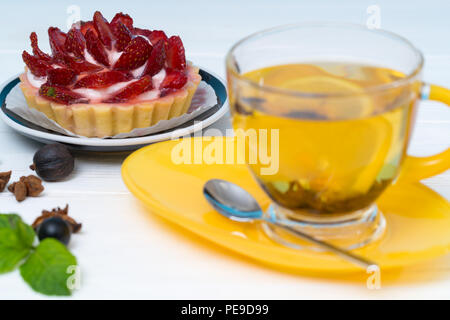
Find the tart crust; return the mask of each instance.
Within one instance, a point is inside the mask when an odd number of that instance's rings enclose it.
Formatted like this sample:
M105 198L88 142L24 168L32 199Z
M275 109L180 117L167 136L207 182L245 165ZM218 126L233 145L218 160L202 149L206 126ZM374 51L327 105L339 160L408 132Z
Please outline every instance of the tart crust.
M185 114L189 108L194 94L201 80L198 68L191 65L187 68L188 81L184 87L164 97L152 100L145 101L129 102L121 104L109 104L105 103L64 105L49 101L40 96L38 92L39 89L31 85L28 80L24 72L20 77L21 82L20 86L27 102L28 106L41 112L64 128L78 135L89 137L102 137L113 136L120 133L126 133L136 128L145 128L156 124L161 120L167 120Z

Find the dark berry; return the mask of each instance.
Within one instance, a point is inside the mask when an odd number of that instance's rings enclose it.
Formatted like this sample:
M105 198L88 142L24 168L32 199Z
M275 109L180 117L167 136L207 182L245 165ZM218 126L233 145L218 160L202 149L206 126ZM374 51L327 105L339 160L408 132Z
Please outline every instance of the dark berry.
M61 218L57 217L53 217L47 219L42 222L37 231L37 234L40 241L46 238L53 238L58 240L66 245L69 243L71 235L71 229L68 223Z

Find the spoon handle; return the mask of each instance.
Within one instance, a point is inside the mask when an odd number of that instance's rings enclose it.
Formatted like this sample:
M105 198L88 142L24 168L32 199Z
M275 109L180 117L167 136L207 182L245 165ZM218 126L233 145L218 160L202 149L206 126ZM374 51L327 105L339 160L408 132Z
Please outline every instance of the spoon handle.
M371 261L363 257L343 249L335 246L329 243L315 238L303 232L297 230L293 228L280 223L274 221L266 220L268 222L289 232L290 233L316 245L336 254L350 262L355 264L366 269L373 265L378 267L377 263Z

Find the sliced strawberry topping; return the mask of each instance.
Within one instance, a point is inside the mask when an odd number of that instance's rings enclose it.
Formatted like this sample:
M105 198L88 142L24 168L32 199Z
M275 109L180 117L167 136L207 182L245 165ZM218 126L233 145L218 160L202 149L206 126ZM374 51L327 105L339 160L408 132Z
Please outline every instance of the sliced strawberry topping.
M47 62L38 58L38 57L30 55L27 51L23 51L22 56L23 60L33 75L37 76L38 77L46 76L47 72L47 71L52 69L52 66Z
M166 57L165 45L164 40L159 40L154 46L148 59L147 64L142 75L148 75L152 76L158 73L163 68L165 63Z
M74 70L66 68L55 68L57 69L52 69L47 71L47 83L50 85L57 85L64 86L69 85L75 82L76 78L76 73Z
M93 31L89 30L88 30L86 34L86 39L87 49L94 59L106 66L110 66L108 59L108 56L102 43L94 33Z
M94 26L94 23L91 21L86 21L88 22L82 21L80 21L80 30L84 36L85 36L88 30L94 31L95 35L99 35L98 34Z
M115 64L114 67L115 70L132 70L137 68L143 65L147 60L150 55L152 48L148 41L139 35L138 37L132 39L119 58Z
M168 42L167 57L168 67L174 69L183 70L186 66L185 50L182 42L179 36L173 36L169 38Z
M30 37L33 56L24 50L22 56L24 61L32 74L39 77L47 76L47 81L39 90L40 95L52 101L65 104L90 102L84 97L71 89L76 88L102 89L122 82L123 88L103 101L111 103L121 103L137 97L145 91L153 89L152 77L166 67L166 76L162 81L160 88L161 96L169 94L185 86L188 79L185 71L186 65L185 50L181 39L177 36L168 37L163 31L134 28L132 17L121 12L116 14L109 23L98 10L91 21L80 21L74 24L67 34L54 27L50 27L48 31L52 55L47 54L40 50L36 33L31 33ZM141 66L144 72L135 76L135 70ZM121 55L113 65L111 60L116 54Z
M124 24L128 29L129 30L133 30L133 19L127 14L120 12L121 13L117 13L111 21L110 24L110 25L113 30L117 25L118 22L120 22Z
M133 79L131 74L119 71L107 71L103 72L94 74L86 76L79 80L75 83L74 88L101 88L109 86L116 83L121 82L127 81Z
M67 54L62 53L60 54L56 54L54 57L55 61L73 70L78 74L82 73L83 72L95 72L99 71L103 69L103 67L90 63L86 61L85 60L70 56Z
M33 54L40 59L45 61L50 62L52 59L49 55L41 51L39 47L38 46L38 41L37 36L35 32L32 32L30 35L31 45L33 50Z
M127 26L120 21L117 21L115 27L113 28L113 32L116 38L115 48L119 51L123 51L127 46L132 39L132 34L127 27Z
M147 75L138 80L131 83L119 91L111 97L105 100L104 102L109 103L113 103L126 102L126 101L136 97L144 92L152 89L153 87L152 80L151 76Z
M40 87L39 94L44 97L52 101L59 103L69 105L67 104L82 103L87 103L90 101L81 95L63 87L51 85L46 83Z
M164 32L159 30L153 30L148 37L153 45L153 43L157 43L160 39L161 40L167 41L168 39L168 38Z
M94 14L93 20L94 26L96 30L98 33L99 38L108 50L111 50L112 46L112 41L114 38L113 34L111 30L108 22L102 15L98 10Z
M184 72L172 69L168 69L167 72L166 76L160 86L161 91L161 95L164 96L176 90L181 88L185 85L187 81L187 77Z
M65 48L66 34L59 29L60 28L50 27L48 30L49 39L52 52L54 55L59 53L63 53L65 52Z
M84 37L81 31L74 27L67 33L67 35L65 43L65 48L67 52L69 52L73 53L76 57L81 58L85 57L84 56L84 51L86 46L86 42Z

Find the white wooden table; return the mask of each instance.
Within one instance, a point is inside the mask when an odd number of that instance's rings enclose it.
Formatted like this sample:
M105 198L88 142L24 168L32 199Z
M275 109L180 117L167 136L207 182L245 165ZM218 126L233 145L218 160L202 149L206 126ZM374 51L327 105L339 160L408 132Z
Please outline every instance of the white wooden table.
M450 270L449 257L443 257L442 269L426 270L418 268L418 272L439 273L439 277L426 281L382 283L382 289L377 291L368 290L363 282L348 282L305 277L278 272L241 258L218 247L208 245L200 238L179 233L179 229L148 213L128 191L121 180L120 167L125 155L104 155L86 154L77 156L76 172L69 181L58 183L47 183L45 192L40 198L30 198L19 205L9 192L0 193L0 212L18 212L26 221L31 222L44 208L48 209L69 203L72 215L83 223L83 234L73 236L70 248L77 257L82 269L82 288L74 293L73 298L182 298L186 299L233 298L261 299L340 298L450 298ZM111 18L115 12L124 11L132 15L136 25L166 30L170 34L179 34L184 41L189 60L224 76L224 56L232 44L249 33L275 25L305 21L341 21L365 23L368 17L367 8L371 5L378 5L381 13L381 27L398 33L409 39L425 53L426 61L424 79L450 88L450 2L444 0L412 1L266 1L262 0L240 1L235 0L219 1L202 0L178 1L109 1L76 1L81 9L81 18L88 21L96 9L100 9L106 17ZM21 50L30 48L28 38L31 31L37 31L43 49L48 50L46 31L50 24L66 29L67 10L75 1L1 1L2 23L0 34L0 80L3 81L22 70ZM425 101L421 107L418 121L409 152L416 155L428 155L450 146L450 115L445 107ZM0 122L0 171L13 170L13 179L29 173L28 167L34 153L40 145L19 135ZM18 271L0 276L0 298L46 298L34 292L21 280ZM427 180L426 184L449 199L450 195L450 172ZM214 126L222 130L229 127L229 120L227 116Z

